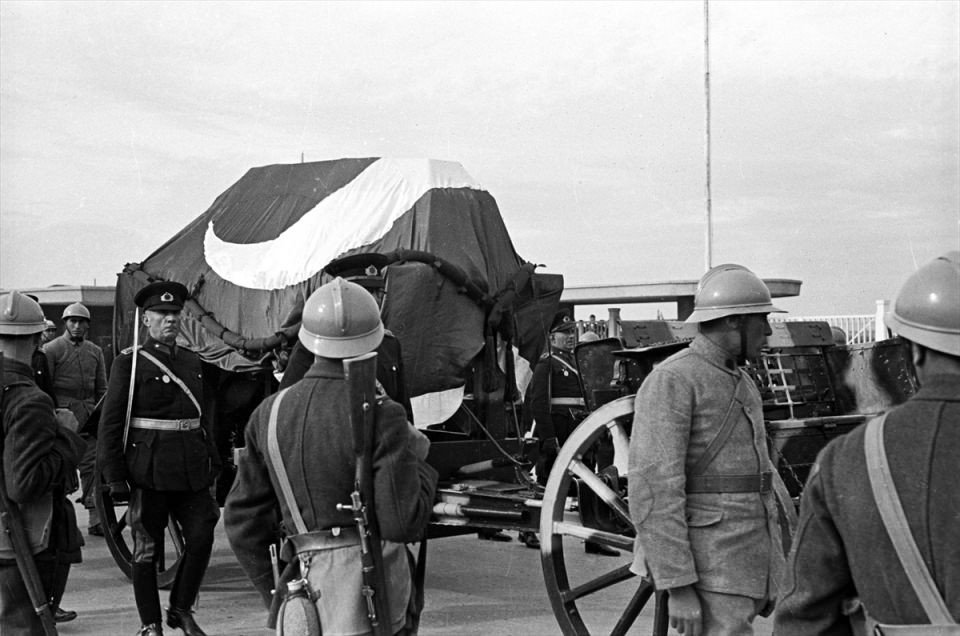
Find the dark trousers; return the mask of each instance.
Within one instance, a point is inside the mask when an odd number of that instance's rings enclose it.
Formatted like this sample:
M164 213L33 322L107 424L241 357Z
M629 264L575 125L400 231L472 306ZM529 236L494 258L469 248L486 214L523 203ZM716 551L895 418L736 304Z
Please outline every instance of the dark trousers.
M133 580L135 597L142 624L160 623L161 613L156 576L156 558L162 548L169 517L177 521L183 533L184 551L170 595L170 606L188 610L195 602L212 550L215 527L219 517L219 508L209 490L191 491L159 491L137 488L132 493L128 511L133 538Z

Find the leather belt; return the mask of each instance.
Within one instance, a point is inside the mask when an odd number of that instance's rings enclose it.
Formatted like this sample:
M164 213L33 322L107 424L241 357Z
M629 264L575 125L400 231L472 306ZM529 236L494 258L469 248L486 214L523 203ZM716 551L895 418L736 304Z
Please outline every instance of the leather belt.
M585 406L585 402L583 398L563 397L556 398L551 398L550 402L551 406L577 406L581 407Z
M176 431L184 431L196 429L200 427L200 418L175 419L171 420L134 417L131 420L131 428L155 430Z
M686 493L692 493L767 493L772 489L773 477L773 472L762 472L764 473L742 475L712 474L689 476L686 483Z
M306 533L287 536L281 549L281 558L289 562L295 555L311 551L326 550L355 545L359 545L360 541L359 533L356 527L338 527L313 531Z

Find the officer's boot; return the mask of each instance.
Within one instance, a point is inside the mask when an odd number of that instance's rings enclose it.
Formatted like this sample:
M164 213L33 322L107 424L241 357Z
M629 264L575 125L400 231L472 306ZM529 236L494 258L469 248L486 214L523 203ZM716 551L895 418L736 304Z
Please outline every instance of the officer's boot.
M203 557L185 552L181 561L170 596L170 605L167 609L167 626L182 629L186 636L206 636L193 617L192 607L196 599L210 557Z

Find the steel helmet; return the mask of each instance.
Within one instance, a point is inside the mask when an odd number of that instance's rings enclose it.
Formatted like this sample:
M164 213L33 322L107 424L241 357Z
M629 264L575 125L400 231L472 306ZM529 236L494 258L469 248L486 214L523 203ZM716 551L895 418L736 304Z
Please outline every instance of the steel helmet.
M39 304L27 296L16 291L0 295L0 335L15 336L36 334L42 332L45 327L45 318Z
M69 305L65 308L61 319L65 320L68 318L78 318L85 319L89 321L91 317L89 310L81 303L77 302Z
M712 268L702 277L698 285L694 302L694 311L685 321L689 323L701 323L733 315L762 314L784 311L772 305L771 295L765 283L747 268L734 264L723 264Z
M306 348L316 355L329 358L349 358L373 351L382 342L384 331L377 303L371 294L359 285L338 277L314 291L304 304L302 321L298 337Z
M951 251L920 268L907 279L896 298L892 311L886 314L886 322L895 333L924 347L955 356L960 356L960 251Z

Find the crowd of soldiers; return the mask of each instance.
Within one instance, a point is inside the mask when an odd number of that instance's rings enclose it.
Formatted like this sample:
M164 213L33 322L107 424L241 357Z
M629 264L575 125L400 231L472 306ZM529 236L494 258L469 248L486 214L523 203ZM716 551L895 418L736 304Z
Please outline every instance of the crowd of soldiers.
M956 458L960 452L960 253L952 252L920 268L904 284L888 317L890 327L908 342L921 388L909 401L826 446L810 474L798 514L768 453L760 393L742 365L757 357L770 331L767 315L778 311L763 280L739 264L714 267L700 280L690 321L700 327L693 342L655 367L638 389L629 452L629 511L637 534L631 569L669 594L669 623L681 634L750 634L755 617L776 611L776 634L916 633L933 623L950 634L960 613L960 490L956 486ZM245 451L224 509L225 530L233 550L281 634L415 634L423 604L422 569L407 545L423 539L435 496L437 473L426 461L429 441L415 426L400 372L399 344L380 319L383 263L345 262L334 279L316 290L303 305L298 341L279 391L259 404L245 428ZM44 597L37 606L6 526L0 536L0 632L44 635L50 621L72 620L77 614L60 608L70 564L79 561L82 540L68 495L79 488L84 506L93 507L89 495L101 477L115 502L126 502L133 539L133 588L143 636L163 634L156 559L170 517L183 528L184 548L166 609L166 625L193 636L205 634L192 615L221 513L213 494L220 467L198 355L179 345L180 315L189 291L177 282L155 282L141 289L134 301L147 338L115 357L108 384L101 351L85 339L91 315L79 304L64 311L65 333L37 348L50 326L36 300L14 291L0 296L0 352L3 356L3 504L38 524L24 523ZM551 326L548 349L537 363L525 399L525 422L540 441L537 481L545 483L561 445L587 414L573 350L573 325L560 316ZM358 416L346 361L361 360L377 351L375 396ZM366 416L376 423L368 442L369 474L362 476L357 421ZM82 426L103 397L97 431ZM601 446L589 463L601 468L610 462ZM618 552L587 541L586 552L602 555ZM271 560L270 547L285 536L284 552ZM103 530L91 514L90 535ZM536 535L527 534L522 541L537 546Z

